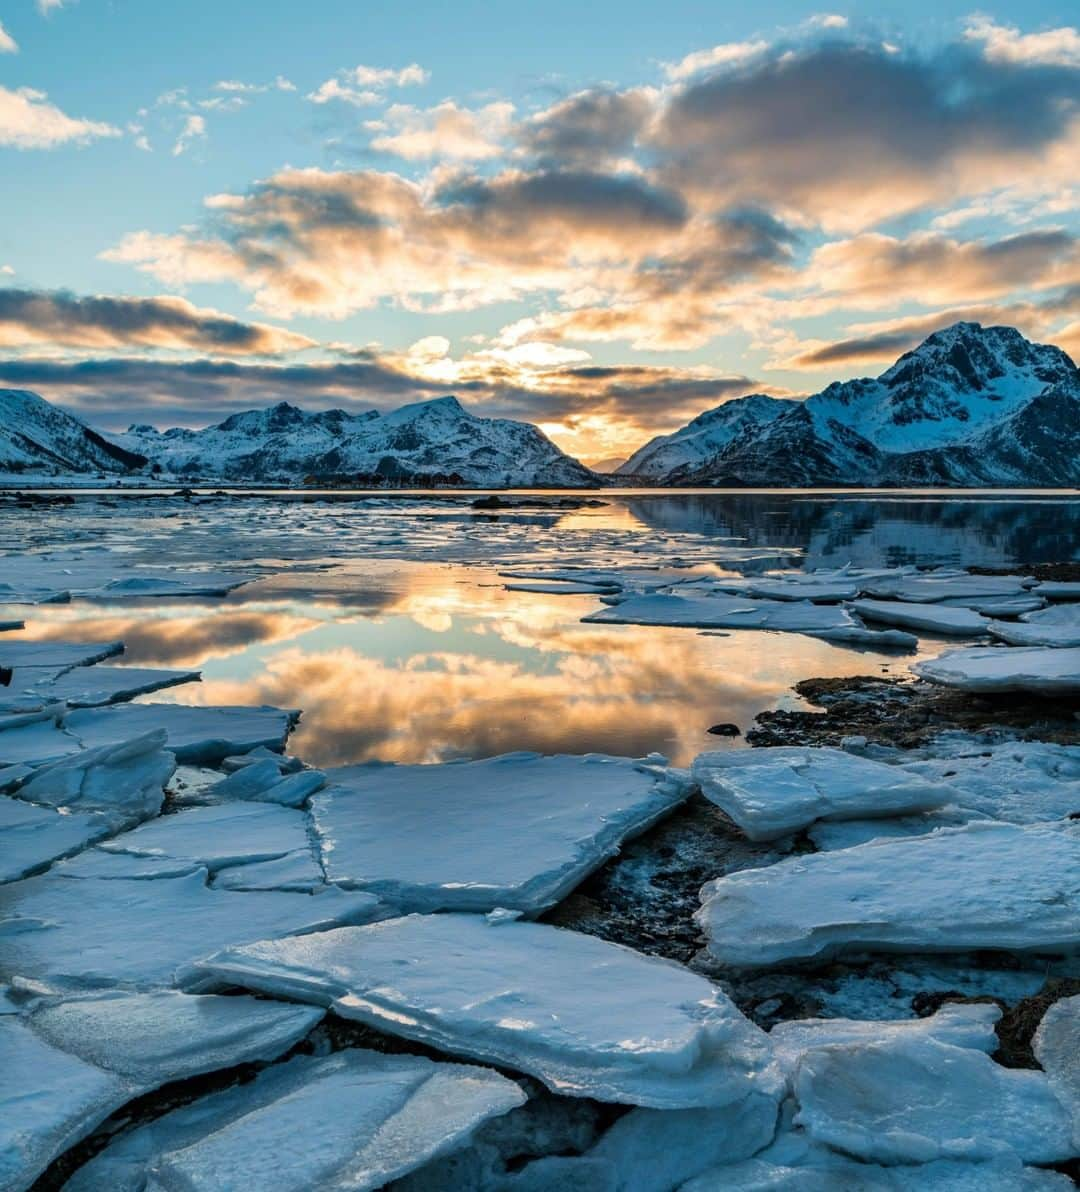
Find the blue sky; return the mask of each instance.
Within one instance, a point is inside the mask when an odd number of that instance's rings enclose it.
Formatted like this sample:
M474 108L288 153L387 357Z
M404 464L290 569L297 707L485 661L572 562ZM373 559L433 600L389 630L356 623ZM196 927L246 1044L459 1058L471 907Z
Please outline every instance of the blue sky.
M792 3L470 3L142 4L117 0L6 0L0 25L0 383L30 387L110 429L134 420L198 425L265 400L382 408L452 390L479 412L530 418L586 460L627 453L643 439L741 392L809 393L838 378L878 372L926 333L958 317L1009 322L1076 353L1080 345L1080 253L1077 178L1080 155L1080 42L1070 4L910 4L820 9Z

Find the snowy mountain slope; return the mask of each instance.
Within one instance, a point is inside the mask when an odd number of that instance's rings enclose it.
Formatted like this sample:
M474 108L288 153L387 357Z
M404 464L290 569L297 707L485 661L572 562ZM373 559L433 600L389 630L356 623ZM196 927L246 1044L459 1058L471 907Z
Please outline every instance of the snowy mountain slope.
M117 440L126 448L148 456L162 473L184 479L209 478L245 481L301 480L307 477L373 477L421 482L426 477L460 477L467 485L582 486L599 482L592 472L560 450L535 427L528 423L477 417L467 412L453 396L405 406L384 415L371 411L356 415L339 410L310 413L285 403L233 416L219 424L199 430L176 429L160 432L146 426L134 426Z
M802 402L789 402L778 415L759 425L747 425L704 461L691 454L657 479L666 484L796 487L842 485L1072 485L1078 482L1076 443L1080 432L1079 374L1068 356L1055 346L1032 344L1013 328L960 323L934 334L877 378L838 382ZM674 445L693 423L665 441Z
M755 394L736 399L704 412L674 434L656 437L639 449L614 472L619 476L633 476L650 479L661 479L676 469L700 467L750 428L757 429L798 405L796 401Z
M0 473L54 475L103 472L120 475L140 468L147 462L142 455L115 445L70 415L54 407L30 391L3 389L0 393Z

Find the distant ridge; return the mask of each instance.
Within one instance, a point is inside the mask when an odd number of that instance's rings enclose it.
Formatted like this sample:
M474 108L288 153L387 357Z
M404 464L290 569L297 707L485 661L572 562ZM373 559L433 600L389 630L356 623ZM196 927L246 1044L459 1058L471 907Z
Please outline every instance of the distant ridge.
M935 333L876 378L838 382L801 402L755 395L734 400L702 414L678 431L645 444L617 473L619 478L666 485L811 487L834 486L1070 487L1080 485L1080 374L1069 356L1056 346L1031 343L1014 328L961 322Z

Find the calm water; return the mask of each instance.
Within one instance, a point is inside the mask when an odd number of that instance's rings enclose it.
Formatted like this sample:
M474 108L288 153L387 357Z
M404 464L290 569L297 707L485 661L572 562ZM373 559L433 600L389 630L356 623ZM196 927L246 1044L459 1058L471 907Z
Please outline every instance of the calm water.
M0 518L4 549L111 545L142 561L222 564L282 560L292 569L257 581L226 599L54 605L24 609L28 638L124 639L126 664L202 669L204 679L148 698L207 704L266 703L305 710L292 747L310 763L328 765L363 760L429 761L521 749L632 754L660 751L679 763L722 743L704 730L720 720L746 726L763 709L797 702L789 687L802 677L904 672L915 658L939 652L949 643L926 638L917 655L881 655L838 648L800 635L747 632L707 637L690 630L580 624L581 617L599 606L595 598L505 592L498 565L533 559L641 563L682 558L701 569L734 569L722 553L733 547L762 549L745 567L936 563L1003 566L1080 558L1080 499L1075 495L993 496L656 493L601 494L607 506L567 511L516 511L488 520L445 494L420 501L278 501L190 506L178 501L82 498L72 510Z

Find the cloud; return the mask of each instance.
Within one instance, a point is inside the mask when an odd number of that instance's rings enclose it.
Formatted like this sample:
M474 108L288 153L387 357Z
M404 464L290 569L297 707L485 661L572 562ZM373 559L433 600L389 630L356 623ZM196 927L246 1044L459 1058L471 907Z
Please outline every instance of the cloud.
M977 15L970 18L964 31L964 36L968 41L980 44L987 60L1024 66L1047 65L1080 67L1080 31L1073 27L1066 26L1037 33L1023 34L1016 27L1000 25L985 15Z
M824 245L814 253L805 271L811 287L835 297L838 303L886 307L910 300L926 305L945 302L970 302L1002 295L1019 288L1048 288L1080 281L1080 240L1066 231L1056 229L1021 233L994 241L959 241L934 232L920 232L904 239L873 233Z
M0 274L7 275L14 275L16 271L10 264L5 264L0 267Z
M383 93L389 87L401 87L426 84L430 76L428 71L414 63L402 68L379 68L361 65L327 80L305 97L310 101L319 105L339 100L357 106L366 106L381 102Z
M206 119L200 115L193 114L186 117L180 133L172 149L172 156L179 156L186 152L195 141L206 138Z
M841 230L859 230L889 217L1013 183L1019 174L1038 174L1042 183L1055 172L1066 182L1075 177L1075 151L1080 142L1080 73L1056 67L1034 67L1020 72L955 46L929 57L888 52L879 45L834 41L798 49L776 47L735 69L692 78L672 94L654 122L647 142L665 182L703 203L751 202Z
M420 109L410 105L396 104L388 108L377 123L379 134L370 141L372 149L413 161L435 159L469 161L495 158L501 153L501 142L508 130L514 109L512 103L493 102L478 109L462 108L449 99L431 108Z
M705 50L694 51L675 63L665 63L663 69L669 79L678 81L706 71L743 64L764 54L770 47L769 42L762 40L744 42L722 43Z
M515 131L516 139L525 151L546 162L595 165L598 161L617 160L629 154L638 136L655 109L657 93L653 88L640 87L627 90L611 88L594 88L571 95L525 121Z
M38 10L43 15L47 15L53 11L58 10L64 6L67 0L36 0Z
M0 53L18 53L18 46L15 40L6 30L0 21Z
M85 144L96 138L121 136L121 130L106 123L71 117L49 102L45 93L26 87L13 90L0 86L0 145L20 149L50 149L63 144Z
M106 259L130 263L172 284L231 279L254 293L259 308L285 316L300 312L339 317L389 298L410 309L461 310L547 288L566 289L582 285L590 266L616 268L654 253L666 238L680 234L687 221L687 208L679 195L635 176L573 170L529 172L512 169L484 176L466 171L442 175L434 188L392 174L373 171L333 172L310 169L285 171L259 183L244 195L213 198L213 236L133 234L105 254Z
M0 348L21 348L37 345L103 350L130 347L194 350L225 354L272 354L314 347L314 341L290 331L258 323L246 323L216 311L197 307L180 297L137 298L104 296L77 296L69 293L0 288Z

